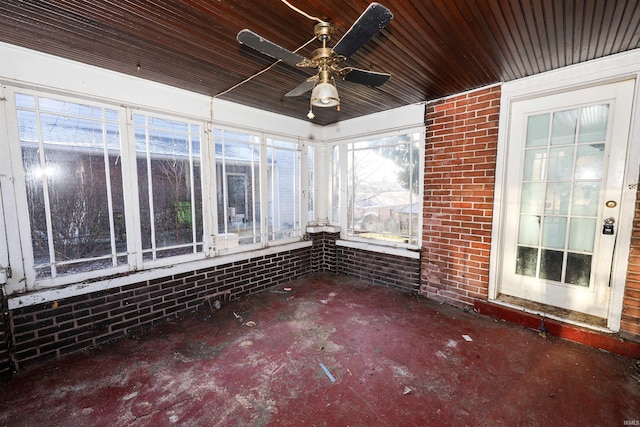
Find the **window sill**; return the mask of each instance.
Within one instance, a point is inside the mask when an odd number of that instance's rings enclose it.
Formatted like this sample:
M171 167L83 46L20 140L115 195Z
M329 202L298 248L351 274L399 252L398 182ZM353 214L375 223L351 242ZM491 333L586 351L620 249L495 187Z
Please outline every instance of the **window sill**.
M335 245L339 246L346 247L374 252L387 254L409 258L416 259L420 259L420 248L410 248L406 247L402 248L387 246L365 242L345 240L337 240Z
M72 282L75 278L69 277L70 283L53 288L45 288L29 291L23 294L9 296L7 300L9 310L63 299L71 297L142 282L198 270L204 269L282 252L295 250L311 246L312 241L297 241L297 242L271 246L258 250L246 251L167 266L135 272L121 277L112 277L88 283Z
M325 225L316 225L312 226L308 226L306 229L307 233L319 233L323 232L330 233L339 233L341 229L340 228L339 226Z

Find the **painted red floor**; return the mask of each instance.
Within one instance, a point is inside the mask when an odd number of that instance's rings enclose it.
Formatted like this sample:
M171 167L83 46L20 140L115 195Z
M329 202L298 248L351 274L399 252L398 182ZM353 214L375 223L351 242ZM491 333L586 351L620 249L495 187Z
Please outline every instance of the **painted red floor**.
M291 282L292 291L279 288L223 305L219 311L205 303L192 317L174 320L144 335L123 340L98 350L22 371L0 387L0 425L13 426L278 426L438 426L443 425L504 426L612 426L635 425L640 422L640 381L632 366L634 360L552 337L544 339L537 332L420 298L338 276L322 275ZM324 363L335 382L321 368Z

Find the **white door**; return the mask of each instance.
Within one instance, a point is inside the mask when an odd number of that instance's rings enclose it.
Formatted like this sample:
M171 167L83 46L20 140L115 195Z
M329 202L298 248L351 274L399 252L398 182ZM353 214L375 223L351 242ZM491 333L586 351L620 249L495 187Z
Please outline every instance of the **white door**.
M635 81L629 80L569 92L513 102L508 133L507 180L504 242L499 293L605 318L609 309L611 264L615 248L632 104Z

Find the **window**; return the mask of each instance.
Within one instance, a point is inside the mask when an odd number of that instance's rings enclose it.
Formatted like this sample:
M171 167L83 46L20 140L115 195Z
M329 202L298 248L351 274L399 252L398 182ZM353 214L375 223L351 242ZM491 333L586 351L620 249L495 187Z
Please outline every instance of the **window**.
M339 223L340 217L340 155L340 148L338 145L334 145L332 151L332 165L331 163L332 179L331 185L332 193L332 210L331 208L332 222L335 223Z
M200 157L200 126L183 122L139 114L133 114L137 163L138 185L143 260L147 261L172 256L203 252L203 234L202 191Z
M304 187L308 189L307 194L307 204L308 210L307 217L309 221L316 221L314 202L315 204L314 193L315 186L314 183L314 176L315 150L313 146L307 145L307 181L306 185L307 186L303 185L303 193L305 193Z
M389 243L415 245L419 243L420 193L420 150L421 132L415 132L400 135L360 141L347 144L348 181L347 186L347 237L366 239Z
M37 278L54 278L61 275L122 265L127 262L127 241L124 210L123 185L120 157L121 149L118 111L103 107L24 94L16 94L15 98L29 218L34 267Z
M227 249L242 245L255 244L262 242L261 211L261 197L260 174L261 169L260 140L259 136L234 131L215 129L215 148L216 164L218 237L215 242L218 249Z
M268 241L294 237L302 236L301 211L301 184L300 180L301 162L301 151L298 143L271 139L267 139L268 167L267 171L268 183Z

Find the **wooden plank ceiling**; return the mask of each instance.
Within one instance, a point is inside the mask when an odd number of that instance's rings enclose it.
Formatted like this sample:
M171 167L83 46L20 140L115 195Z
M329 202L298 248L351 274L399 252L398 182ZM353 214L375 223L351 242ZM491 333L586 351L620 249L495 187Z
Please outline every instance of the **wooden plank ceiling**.
M503 82L640 47L640 0L381 0L394 14L394 18L384 30L349 59L345 65L389 73L393 76L385 85L375 88L348 82L338 82L342 110L314 108L316 122L322 125L444 96L498 82ZM247 28L288 49L295 50L312 38L315 22L298 13L279 0L182 0L8 0L0 2L0 41L25 47L208 95L217 95L273 63L271 59L237 43L236 35L240 29ZM223 99L306 120L310 94L296 98L283 97L313 72L281 64L224 95ZM289 0L293 5L310 15L332 21L337 28L330 47L346 32L370 2L366 0ZM316 40L298 53L307 56L320 45Z

